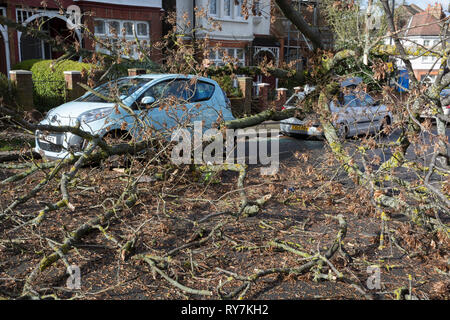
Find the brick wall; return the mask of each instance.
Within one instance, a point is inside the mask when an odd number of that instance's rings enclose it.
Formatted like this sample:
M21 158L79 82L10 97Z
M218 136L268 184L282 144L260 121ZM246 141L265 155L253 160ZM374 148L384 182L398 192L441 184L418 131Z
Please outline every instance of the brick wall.
M81 1L65 0L58 1L64 9L73 4L80 6L82 13L91 12L95 15L83 17L89 29L93 31L94 27L93 20L95 17L109 19L134 20L145 21L149 23L150 31L150 42L159 41L162 36L162 22L161 20L162 12L160 8L156 8L132 6L117 5L102 3L94 3ZM43 9L42 4L43 0L10 0L6 2L7 8L7 17L16 22L16 8L33 9ZM17 32L10 32L10 44L11 66L19 62L19 46ZM47 1L46 4L48 10L56 10L60 8L53 1ZM94 48L91 40L84 39L83 47L90 49ZM159 52L155 51L152 55L153 60L158 61L161 57Z
M84 23L88 26L89 30L94 30L94 19L97 18L109 19L132 20L145 21L149 23L150 33L150 41L152 42L159 41L162 36L162 23L161 19L162 15L162 11L158 8L127 6L84 3L78 4L83 12L92 12L96 15L87 17ZM152 60L158 62L161 58L160 52L154 51L152 54ZM90 39L85 39L85 48L89 49L93 49L93 43Z

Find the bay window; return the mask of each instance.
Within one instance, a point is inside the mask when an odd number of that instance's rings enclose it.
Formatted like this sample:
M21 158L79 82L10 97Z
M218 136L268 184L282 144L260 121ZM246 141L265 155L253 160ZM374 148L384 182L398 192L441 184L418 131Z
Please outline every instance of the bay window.
M138 58L139 54L135 40L133 29L136 31L136 36L139 41L149 41L149 26L148 22L142 21L133 21L113 19L94 19L94 34L102 41L106 41L124 57L133 58ZM103 47L97 43L96 46L96 51L102 52L108 54L110 53L108 48ZM121 39L124 39L126 43L119 43Z

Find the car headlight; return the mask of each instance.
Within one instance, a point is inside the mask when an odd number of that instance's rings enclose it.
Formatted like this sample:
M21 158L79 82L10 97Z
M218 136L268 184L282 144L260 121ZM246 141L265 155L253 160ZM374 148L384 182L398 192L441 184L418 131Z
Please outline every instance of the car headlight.
M105 118L110 115L113 111L113 107L107 107L105 108L101 108L90 110L81 114L79 117L80 122L88 123L94 121L99 120Z

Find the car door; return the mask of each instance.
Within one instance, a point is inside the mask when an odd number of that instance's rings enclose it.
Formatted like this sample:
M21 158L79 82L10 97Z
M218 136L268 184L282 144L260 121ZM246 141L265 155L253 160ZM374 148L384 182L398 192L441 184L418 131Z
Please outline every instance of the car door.
M380 125L380 124L384 117L384 111L382 107L378 104L376 104L375 100L367 93L364 92L360 94L361 108L361 127L364 133L371 132L376 132Z
M135 103L135 109L138 109L146 123L154 130L165 134L169 133L170 134L176 126L184 124L188 118L188 114L187 110L192 107L189 101L189 86L188 79L182 78L171 78L155 83L142 93ZM142 105L141 102L143 97L153 97L156 101L148 105Z
M344 96L344 102L343 100L342 110L340 111L342 119L344 119L347 124L349 132L349 135L357 135L359 132L359 124L361 109L360 105L360 101L355 94L351 93Z
M203 121L203 125L204 129L211 128L219 119L229 120L231 114L231 110L226 109L226 103L224 99L218 99L221 93L217 94L218 88L212 83L201 80L196 80L191 82L188 100L192 106L190 109L191 121Z

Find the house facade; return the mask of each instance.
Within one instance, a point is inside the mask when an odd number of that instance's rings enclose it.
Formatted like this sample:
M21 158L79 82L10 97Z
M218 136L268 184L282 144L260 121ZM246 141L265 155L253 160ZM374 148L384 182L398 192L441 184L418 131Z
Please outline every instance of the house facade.
M242 10L243 0L177 0L176 4L177 22L180 32L188 33L195 29L195 37L202 38L207 37L210 50L209 59L215 65L225 65L227 55L235 59L239 65L250 65L261 51L267 52L277 62L279 58L279 45L270 41L263 42L261 39L265 39L270 37L270 0L248 1L247 8ZM246 9L249 14L247 16Z
M276 18L272 24L271 33L277 38L281 45L281 55L280 60L286 63L297 62L296 64L297 70L305 66L306 58L307 52L312 50L312 44L310 40L308 40L277 8L273 11L276 17ZM326 49L331 49L333 45L333 35L328 26L324 17L319 8L320 2L319 0L292 0L291 2L294 9L301 13L306 22L308 22L312 29L320 33Z
M402 44L411 51L416 51L420 48L420 51L429 51L417 56L410 57L413 70L416 77L419 81L424 81L429 83L433 83L438 73L441 66L441 60L433 52L440 52L442 39L448 39L448 34L446 38L442 33L442 26L446 17L443 11L441 4L437 3L434 5L429 5L426 9L411 15L404 27L404 31L402 34ZM397 62L398 69L404 69L405 67L402 61L398 59Z
M124 36L126 40L131 42L135 40L133 28L139 40L151 42L160 40L162 33L161 17L163 13L161 0L73 0L47 1L44 8L44 2L39 0L0 0L0 14L16 22L26 25L40 18L44 18L43 30L53 37L61 37L68 41L77 41L83 48L102 51L94 42L84 35L84 31L77 27L77 21L85 24L92 33L100 39L109 39L115 31L122 36L121 30L125 31ZM53 51L49 44L41 40L24 35L20 31L10 30L5 26L0 25L0 71L7 74L12 66L21 61L29 59L55 59L64 53ZM131 57L136 57L137 53L132 46L127 55ZM156 61L160 56L154 51L152 58Z

